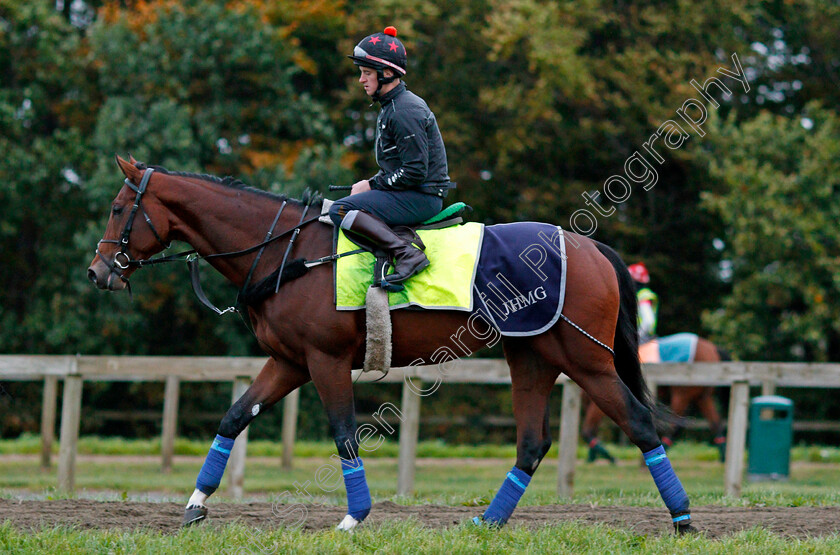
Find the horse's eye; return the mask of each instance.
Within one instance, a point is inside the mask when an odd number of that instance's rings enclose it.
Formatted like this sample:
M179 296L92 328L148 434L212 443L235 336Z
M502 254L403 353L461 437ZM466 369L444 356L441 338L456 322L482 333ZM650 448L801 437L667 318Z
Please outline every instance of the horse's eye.
M115 216L119 216L123 211L123 207L118 205L114 205L112 208L113 215Z

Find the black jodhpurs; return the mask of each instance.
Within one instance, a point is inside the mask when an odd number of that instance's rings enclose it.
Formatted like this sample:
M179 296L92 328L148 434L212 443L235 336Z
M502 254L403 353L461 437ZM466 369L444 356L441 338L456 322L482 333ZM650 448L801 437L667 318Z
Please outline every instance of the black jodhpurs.
M437 196L410 190L396 191L372 190L339 199L330 207L329 216L336 226L340 226L347 213L353 210L358 210L366 212L378 218L388 225L416 225L438 214L442 209L443 199Z

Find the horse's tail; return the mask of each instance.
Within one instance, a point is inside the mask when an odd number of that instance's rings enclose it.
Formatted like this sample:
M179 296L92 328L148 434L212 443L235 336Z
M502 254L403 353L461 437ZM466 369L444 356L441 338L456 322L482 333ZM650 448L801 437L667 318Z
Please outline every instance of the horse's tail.
M723 348L719 346L715 345L718 355L721 361L731 361L733 360L731 355L728 351Z
M639 355L639 340L637 326L637 310L636 287L623 260L613 249L602 243L595 241L597 248L611 263L618 279L620 296L620 305L614 340L615 364L616 370L621 380L638 400L647 408L653 409L653 401L641 370Z

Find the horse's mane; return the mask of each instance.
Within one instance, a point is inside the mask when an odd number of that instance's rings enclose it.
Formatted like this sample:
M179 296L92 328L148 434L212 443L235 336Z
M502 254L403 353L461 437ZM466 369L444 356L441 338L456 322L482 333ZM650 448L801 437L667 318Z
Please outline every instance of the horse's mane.
M305 206L309 204L315 204L321 200L322 195L316 191L312 191L307 188L303 193L301 199L297 199L284 194L275 193L249 186L240 180L231 176L221 177L201 173L181 172L172 171L160 166L150 165L140 162L135 162L135 168L142 170L150 168L162 174L180 177L197 179L234 188L252 192L256 194L265 196L280 201L287 201L301 206Z

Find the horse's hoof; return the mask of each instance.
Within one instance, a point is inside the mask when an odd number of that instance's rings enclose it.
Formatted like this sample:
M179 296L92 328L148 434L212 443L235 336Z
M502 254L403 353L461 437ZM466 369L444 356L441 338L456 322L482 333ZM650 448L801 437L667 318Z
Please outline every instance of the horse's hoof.
M684 524L682 523L677 523L673 526L675 526L675 530L677 535L691 535L699 533L698 529L692 526L690 522Z
M352 532L361 522L356 519L350 515L348 513L335 529L339 531Z
M184 520L183 518L182 527L188 527L196 524L206 519L209 510L204 506L198 505L191 505L185 509Z
M486 527L494 529L499 529L503 527L505 523L501 523L494 521L489 521L484 519L483 515L474 517L471 521L475 526Z

